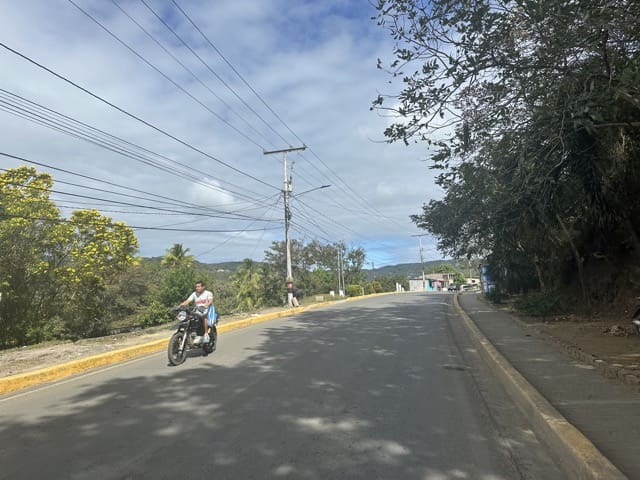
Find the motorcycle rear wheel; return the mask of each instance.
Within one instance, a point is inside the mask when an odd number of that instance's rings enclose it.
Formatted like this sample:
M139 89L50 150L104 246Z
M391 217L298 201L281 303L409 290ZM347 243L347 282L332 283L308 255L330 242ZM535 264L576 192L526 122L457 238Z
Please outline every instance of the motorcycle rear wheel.
M184 333L180 332L176 332L171 338L168 345L168 358L170 365L177 366L183 363L186 359L187 353L186 344L184 349L180 353L180 348L183 341L183 337Z
M216 348L217 337L217 333L214 329L210 334L210 342L203 344L203 351L207 354L211 354Z

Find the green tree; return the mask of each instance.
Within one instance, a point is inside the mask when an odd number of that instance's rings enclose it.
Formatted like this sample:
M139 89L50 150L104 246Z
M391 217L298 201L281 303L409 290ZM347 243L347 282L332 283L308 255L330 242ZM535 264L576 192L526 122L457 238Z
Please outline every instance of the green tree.
M345 279L345 283L362 284L365 276L363 270L366 255L363 247L348 248L342 243L324 245L314 240L306 245L301 241L293 240L291 244L292 269L295 285L307 294L326 293L331 290L337 289L338 259L341 251ZM279 302L284 292L284 283L286 269L285 258L285 247L284 242L273 242L271 248L265 252L265 262L268 266L269 278L271 279L270 288L275 284L277 288L265 298ZM277 296L273 295L277 289Z
M64 311L68 330L75 336L93 336L105 333L109 324L107 312L108 306L107 285L136 263L134 256L137 249L137 240L132 229L122 222L115 222L108 217L102 215L96 210L75 210L68 223L70 232L63 263L54 270L54 274L64 282L66 295Z
M66 237L59 221L59 211L49 197L49 192L54 182L50 175L38 172L32 167L22 167L14 169L10 169L0 175L0 269L0 345L5 346L29 343L39 340L42 325L50 311L51 295L55 299L57 293L51 282L48 269L50 261L56 256L58 244Z
M264 279L261 266L250 259L244 259L242 264L232 277L231 283L235 292L236 308L241 311L252 311L265 305L265 296Z
M185 266L171 268L165 272L158 295L159 302L166 307L176 306L187 298L194 289L195 283L200 280L204 281L206 285L208 280L199 277L195 269Z
M620 265L634 264L640 256L640 203L635 199L640 188L640 121L640 56L638 48L640 3L609 0L585 1L506 2L437 0L427 3L409 0L380 0L378 21L397 40L393 60L388 67L392 75L403 80L403 88L390 108L388 97L380 95L373 107L394 110L400 119L384 132L390 141L424 141L432 146L432 166L442 170L436 182L446 191L443 199L429 202L412 220L438 237L440 250L457 258L480 256L487 258L505 290L554 289L561 280L579 285L585 305L593 298L610 299L617 289L613 279L607 288L600 275L589 277L589 269L611 270L611 278L622 278Z
M133 265L137 242L132 229L120 222L115 222L93 210L74 211L70 219L64 219L49 197L53 181L51 176L27 166L8 170L0 176L0 244L3 254L0 260L0 286L3 295L0 301L0 323L3 327L0 342L4 346L37 342L51 335L87 336L103 332L108 324L107 285Z
M466 283L466 279L464 275L451 264L449 263L442 263L431 268L433 273L448 274L454 274L453 283L462 284Z
M162 265L172 268L183 267L189 267L193 266L195 260L194 256L187 254L191 250L188 248L185 249L181 243L175 243L172 247L166 250L166 252L161 261Z
M365 281L365 276L363 269L366 258L365 248L359 247L347 249L345 258L344 267L345 270L344 275L346 284L363 284Z

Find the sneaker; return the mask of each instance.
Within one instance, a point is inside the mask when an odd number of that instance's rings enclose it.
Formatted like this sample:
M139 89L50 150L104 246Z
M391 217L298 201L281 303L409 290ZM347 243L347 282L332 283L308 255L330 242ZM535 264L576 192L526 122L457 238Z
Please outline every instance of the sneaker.
M203 339L203 343L208 343L210 342L210 338L209 334L205 334Z
M203 337L199 336L196 336L193 341L193 342L194 345L198 345L202 343L202 341Z

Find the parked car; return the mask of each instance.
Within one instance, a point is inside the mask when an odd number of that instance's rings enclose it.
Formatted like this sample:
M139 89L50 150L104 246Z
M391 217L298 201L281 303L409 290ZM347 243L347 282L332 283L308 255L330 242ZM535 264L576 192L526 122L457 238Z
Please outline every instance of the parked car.
M457 292L457 285L453 284L452 284L448 286L448 291L451 292Z

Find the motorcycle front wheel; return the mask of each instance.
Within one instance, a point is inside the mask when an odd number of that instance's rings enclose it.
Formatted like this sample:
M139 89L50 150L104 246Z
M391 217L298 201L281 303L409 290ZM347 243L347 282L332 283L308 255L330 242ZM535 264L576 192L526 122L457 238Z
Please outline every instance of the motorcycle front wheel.
M168 359L170 364L176 366L182 364L186 360L187 350L185 347L181 352L180 349L183 343L183 332L176 332L171 338L168 345Z

